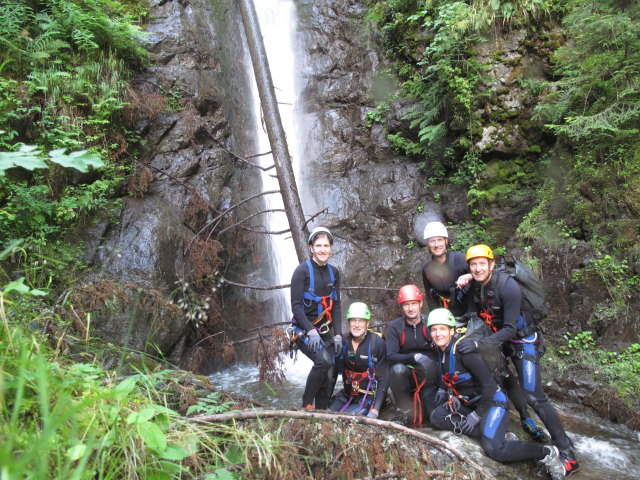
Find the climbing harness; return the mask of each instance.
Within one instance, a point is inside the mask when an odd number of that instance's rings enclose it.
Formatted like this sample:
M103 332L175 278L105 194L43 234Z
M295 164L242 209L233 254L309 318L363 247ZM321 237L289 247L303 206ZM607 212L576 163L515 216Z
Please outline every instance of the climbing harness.
M335 287L335 277L331 265L327 264L330 277L332 290L329 295L321 297L315 294L315 286L313 266L310 259L306 261L309 272L309 290L303 293L303 302L306 307L310 307L314 301L318 306L318 315L316 319L312 324L321 334L327 333L332 322L332 311L333 303L337 298L337 293ZM322 322L323 318L327 320Z
M348 343L345 343L341 351L339 359L339 369L338 373L343 375L346 384L351 385L351 392L348 400L339 411L344 412L352 402L358 395L362 395L362 399L358 408L358 410L366 408L367 400L367 396L371 405L376 394L377 385L377 381L375 377L375 367L371 350L371 345L375 340L375 333L369 337L368 350L368 366L366 371L362 372L356 372L344 368L344 360L348 350ZM367 381L366 388L360 387L365 380Z
M313 265L310 260L305 261L309 271L309 290L303 293L303 304L308 308L314 301L318 306L318 315L315 320L311 322L312 326L317 330L320 335L324 335L330 331L330 327L332 323L332 309L334 300L337 300L337 293L335 287L335 276L331 265L327 264L332 290L330 294L322 297L315 294L315 282ZM291 321L292 325L287 329L287 335L289 338L289 344L290 356L293 358L295 346L297 340L306 336L306 331L298 326L296 318L292 317Z

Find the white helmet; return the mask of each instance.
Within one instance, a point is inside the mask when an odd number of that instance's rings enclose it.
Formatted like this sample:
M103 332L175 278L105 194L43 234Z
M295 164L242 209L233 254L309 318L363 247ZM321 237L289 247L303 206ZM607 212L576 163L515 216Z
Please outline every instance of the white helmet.
M429 222L425 227L423 236L425 240L429 240L430 238L437 237L443 237L448 239L448 233L446 227L440 222Z
M328 238L331 245L333 244L333 236L329 230L327 228L323 227L315 227L311 232L308 238L308 245L312 245L314 240L317 235L321 234L325 234Z

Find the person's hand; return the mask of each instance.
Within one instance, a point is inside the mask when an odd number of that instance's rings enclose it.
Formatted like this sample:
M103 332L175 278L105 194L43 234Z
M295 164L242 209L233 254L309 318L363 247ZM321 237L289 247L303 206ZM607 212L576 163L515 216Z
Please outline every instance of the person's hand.
M319 333L314 329L307 332L308 344L309 350L314 353L318 351L322 348L322 342Z
M474 340L463 340L458 343L456 347L456 352L463 354L475 353L479 351L479 343Z
M421 353L417 353L414 355L414 359L416 363L418 363L422 360L425 359L425 360L429 358L425 355Z
M377 419L379 414L379 412L378 411L374 409L370 409L366 416L367 416L367 418Z
M461 288L467 285L468 285L472 278L472 276L469 272L469 274L464 274L459 277L456 282L456 286L457 288Z
M342 339L341 335L335 335L333 338L334 346L336 355L339 355L342 349L343 344L342 343Z
M452 395L449 399L449 406L452 412L458 412L460 408L461 404L460 400L455 396Z
M436 407L448 401L449 397L448 393L442 389L439 389L436 394L434 403Z
M471 432L474 428L480 421L480 418L475 411L474 411L467 415L466 419L466 423L467 424L462 427L463 433L467 434Z

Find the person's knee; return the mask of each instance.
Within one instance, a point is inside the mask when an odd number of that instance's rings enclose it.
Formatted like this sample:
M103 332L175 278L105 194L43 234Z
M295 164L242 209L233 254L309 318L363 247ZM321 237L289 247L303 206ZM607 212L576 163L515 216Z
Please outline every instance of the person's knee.
M392 376L399 377L404 377L409 374L408 373L408 368L405 364L399 363L395 363L391 369L390 373Z
M486 455L490 458L497 461L502 462L506 461L504 454L504 442L496 442L495 440L487 438L483 435L481 438L481 445Z

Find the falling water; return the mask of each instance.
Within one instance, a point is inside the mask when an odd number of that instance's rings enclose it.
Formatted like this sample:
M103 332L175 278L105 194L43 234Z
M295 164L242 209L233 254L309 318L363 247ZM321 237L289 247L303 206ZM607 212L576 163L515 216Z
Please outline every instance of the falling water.
M298 96L296 72L298 71L294 38L296 25L295 8L292 0L254 0L279 107L280 114L293 164L297 183L301 184L301 167L298 154L299 148L297 140L307 136L297 130L295 106ZM287 356L284 360L284 368L287 380L280 388L288 395L273 395L273 391L261 389L257 379L257 370L254 365L242 364L216 374L214 383L227 391L246 393L253 389L252 394L266 403L284 406L297 406L301 399L301 394L311 362L300 353L295 361ZM298 262L293 241L288 233L270 235L270 261L275 273L274 285L288 284ZM274 313L273 323L289 320L291 316L289 304L290 292L288 288L268 292ZM255 119L259 129L256 133L259 152L267 152L271 150L267 134L262 121L260 102L256 85L252 81ZM287 218L284 212L267 213L267 227L270 232L286 231L289 227ZM279 190L274 168L262 172L262 191ZM273 194L265 197L266 210L283 210L281 195ZM261 167L269 167L275 163L270 155L263 155L260 161ZM254 75L249 62L248 63L250 79ZM286 403L282 403L282 397L287 398Z

